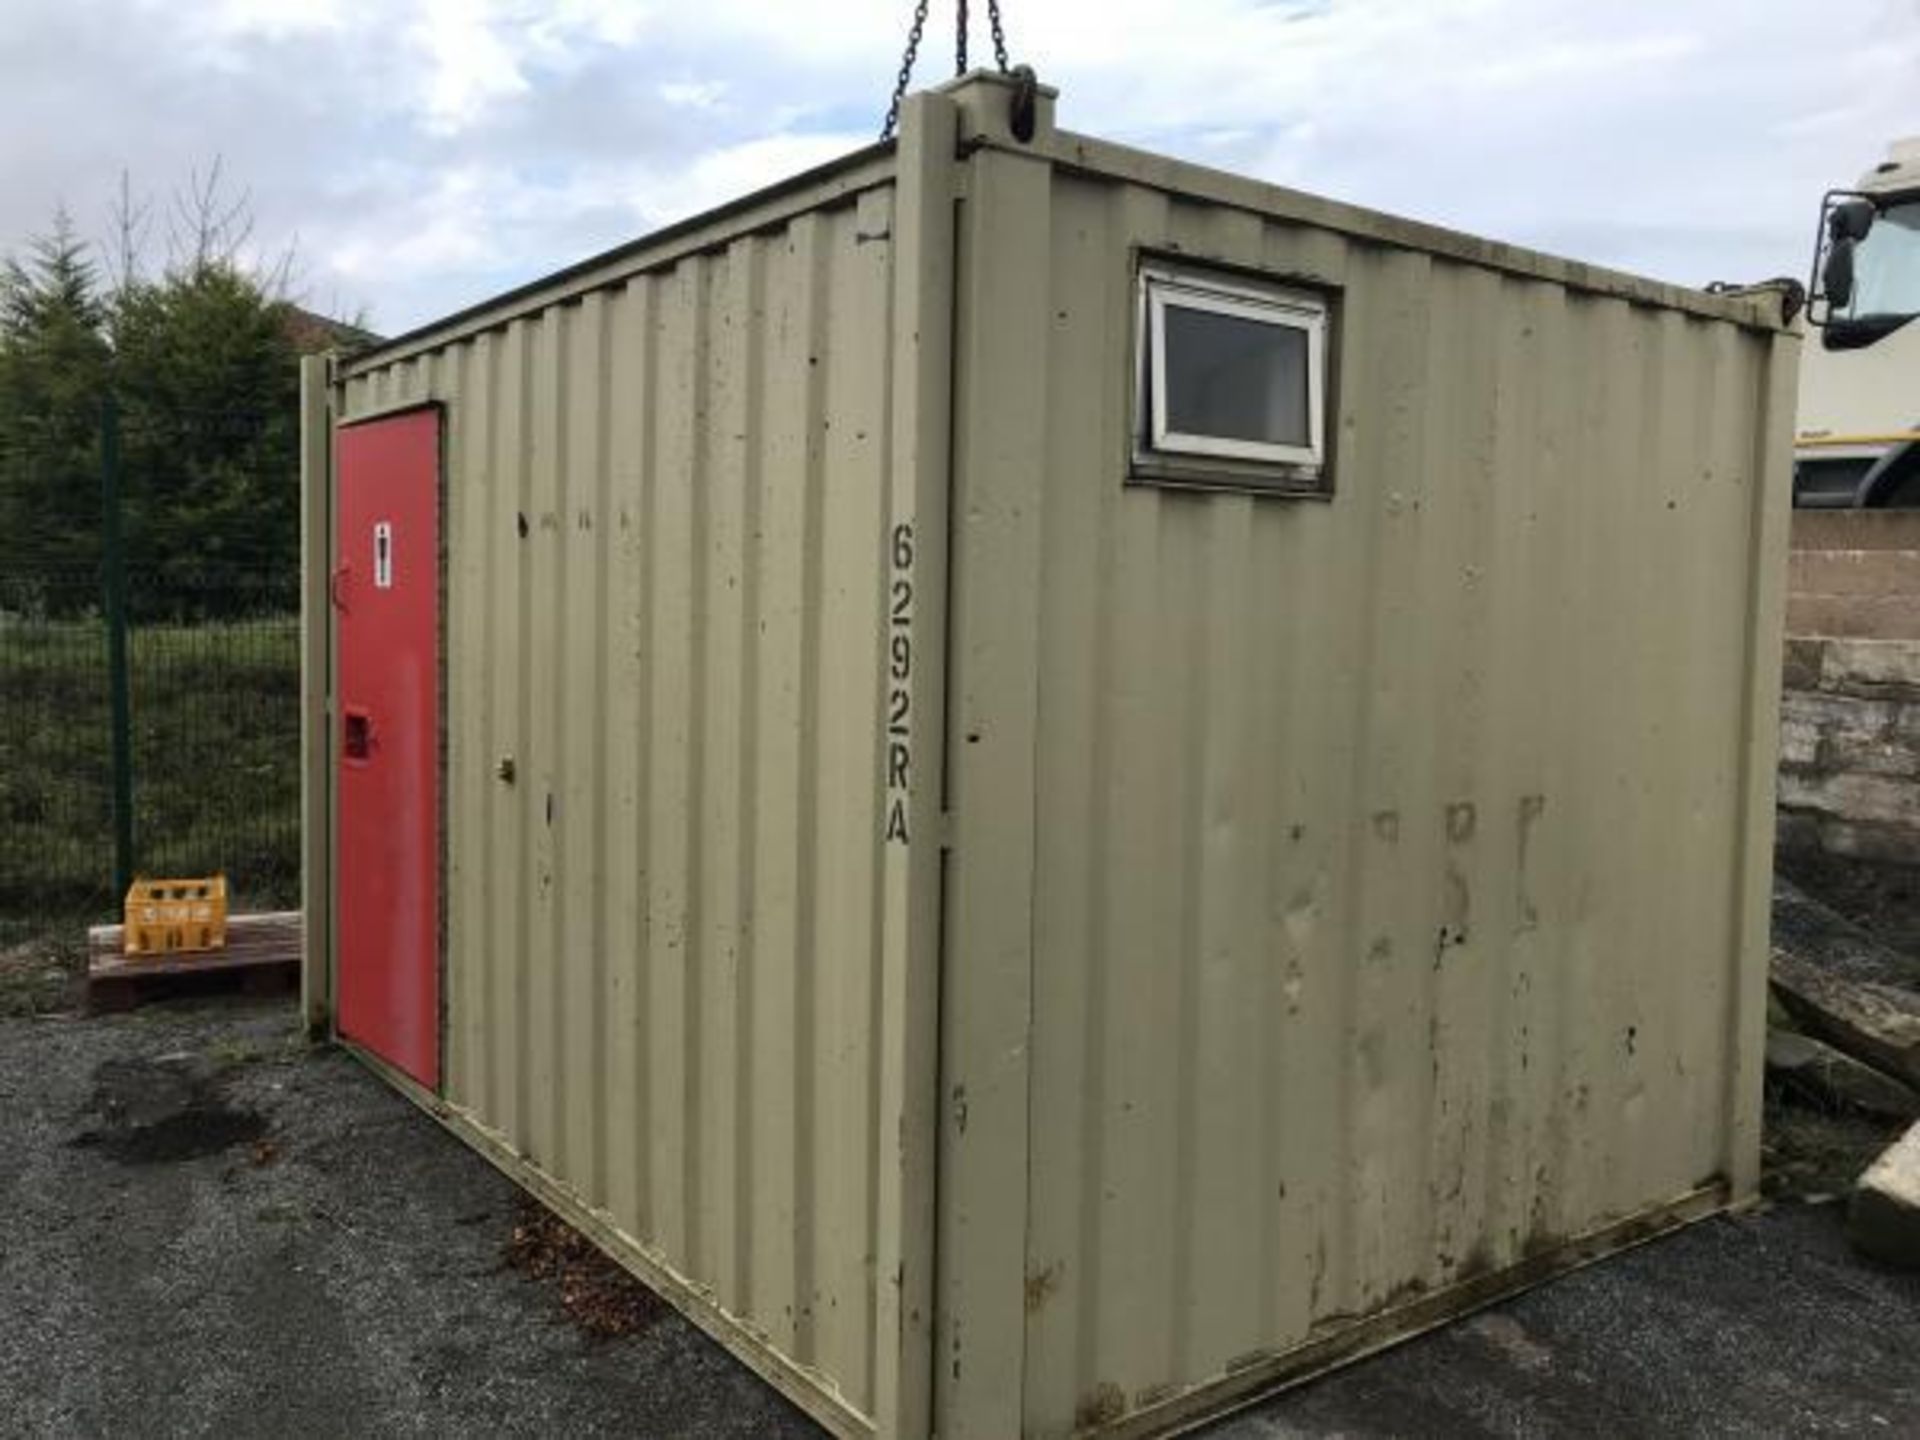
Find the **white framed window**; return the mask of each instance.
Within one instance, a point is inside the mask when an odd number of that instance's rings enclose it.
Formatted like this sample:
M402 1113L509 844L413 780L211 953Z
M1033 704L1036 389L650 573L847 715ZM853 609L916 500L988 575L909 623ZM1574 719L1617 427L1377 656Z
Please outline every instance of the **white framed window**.
M1328 302L1323 296L1188 267L1149 263L1140 267L1138 328L1140 414L1135 459L1139 478L1218 484L1280 485L1292 488L1319 488L1325 467Z

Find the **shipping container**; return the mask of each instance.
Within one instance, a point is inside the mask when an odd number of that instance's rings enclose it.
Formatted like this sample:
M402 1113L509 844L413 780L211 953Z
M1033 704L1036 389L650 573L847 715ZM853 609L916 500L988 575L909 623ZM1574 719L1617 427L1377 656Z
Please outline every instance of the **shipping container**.
M1153 1433L1192 1422L1594 1257L1755 1195L1794 338L1771 299L1696 293L1381 215L1057 130L1051 92L980 74L908 101L900 137L307 375L305 414L308 1014L840 1435L962 1438Z

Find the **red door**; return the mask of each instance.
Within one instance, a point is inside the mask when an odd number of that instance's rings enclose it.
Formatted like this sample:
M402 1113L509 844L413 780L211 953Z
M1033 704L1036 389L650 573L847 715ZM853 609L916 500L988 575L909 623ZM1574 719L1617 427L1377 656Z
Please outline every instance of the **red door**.
M439 1080L438 860L439 839L438 676L440 413L430 408L345 427L337 433L336 564L332 581L338 642L336 919L337 1027L340 1033L431 1089Z

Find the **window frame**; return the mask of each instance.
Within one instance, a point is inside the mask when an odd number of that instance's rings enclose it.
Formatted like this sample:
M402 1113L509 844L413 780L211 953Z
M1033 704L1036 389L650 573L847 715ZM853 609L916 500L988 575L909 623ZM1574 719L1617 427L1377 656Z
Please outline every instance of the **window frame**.
M1333 297L1324 291L1268 282L1227 267L1175 264L1143 255L1138 265L1134 357L1136 408L1129 479L1144 483L1269 490L1324 495L1331 492L1328 439L1334 319ZM1169 304L1304 331L1307 345L1307 445L1292 445L1172 430L1167 419L1167 352L1164 317Z

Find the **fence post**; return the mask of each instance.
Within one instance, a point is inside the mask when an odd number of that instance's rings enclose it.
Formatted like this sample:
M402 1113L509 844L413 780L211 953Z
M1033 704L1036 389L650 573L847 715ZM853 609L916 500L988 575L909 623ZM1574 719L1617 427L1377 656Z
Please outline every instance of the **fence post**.
M111 719L112 802L114 833L114 902L118 909L133 879L134 849L133 791L126 575L122 523L118 400L109 392L103 401L101 439L102 493L102 563Z

